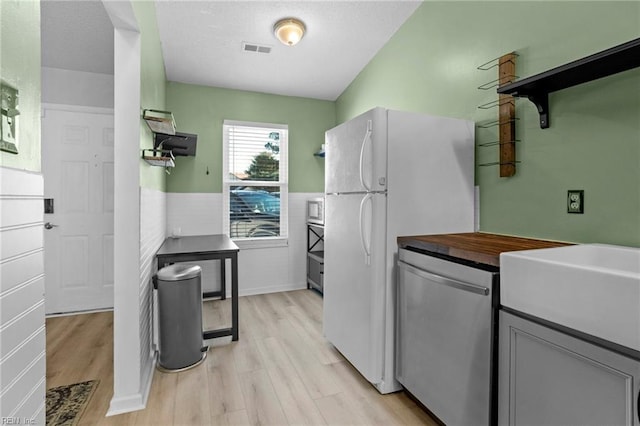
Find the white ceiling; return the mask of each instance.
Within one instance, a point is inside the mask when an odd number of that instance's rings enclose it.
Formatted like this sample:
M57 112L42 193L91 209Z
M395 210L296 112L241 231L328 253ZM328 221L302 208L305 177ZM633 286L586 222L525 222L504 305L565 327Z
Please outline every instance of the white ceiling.
M368 1L328 1L324 0L272 1L212 1L156 0L156 13L167 79L171 81L318 99L335 100L371 59L422 2L418 0ZM43 66L103 73L113 73L113 38L111 26L100 0L63 1L45 0L41 5L43 38L42 53ZM292 47L281 45L273 35L273 24L283 17L294 17L304 21L308 32L298 45ZM269 54L242 51L242 42L272 46Z

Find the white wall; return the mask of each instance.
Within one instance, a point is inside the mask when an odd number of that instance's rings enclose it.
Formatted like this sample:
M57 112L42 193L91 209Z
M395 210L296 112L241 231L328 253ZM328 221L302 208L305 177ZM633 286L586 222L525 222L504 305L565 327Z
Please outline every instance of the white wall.
M45 424L45 412L44 403L46 370L45 341L43 238L43 180L41 175L13 169L0 167L0 420L20 419L24 425L26 419L34 419L37 424Z
M111 74L105 74L85 72L46 67L42 67L42 90L41 101L44 103L91 106L107 108L113 108L114 104L114 76Z
M306 199L323 196L318 193L289 193L289 232L288 245L284 247L262 248L241 248L238 259L239 267L239 295L258 294L306 288ZM182 235L222 234L222 193L167 193L167 229L169 236L175 228L179 227ZM203 289L208 290L219 289L219 266L217 261L199 262L203 269ZM227 286L227 293L230 297L230 286Z

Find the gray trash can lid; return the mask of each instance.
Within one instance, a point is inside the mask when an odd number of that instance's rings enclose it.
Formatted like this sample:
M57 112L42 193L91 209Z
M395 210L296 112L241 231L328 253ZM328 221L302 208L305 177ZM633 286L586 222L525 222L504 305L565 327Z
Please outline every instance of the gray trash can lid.
M176 263L165 267L158 271L157 276L157 280L168 281L179 281L197 277L201 274L201 267L197 265L192 265Z

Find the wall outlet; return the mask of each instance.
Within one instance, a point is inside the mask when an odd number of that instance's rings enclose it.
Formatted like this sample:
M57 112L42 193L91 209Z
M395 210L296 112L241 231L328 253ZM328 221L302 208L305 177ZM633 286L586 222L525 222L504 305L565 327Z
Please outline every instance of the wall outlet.
M567 213L571 213L584 214L584 190L568 190L567 201Z

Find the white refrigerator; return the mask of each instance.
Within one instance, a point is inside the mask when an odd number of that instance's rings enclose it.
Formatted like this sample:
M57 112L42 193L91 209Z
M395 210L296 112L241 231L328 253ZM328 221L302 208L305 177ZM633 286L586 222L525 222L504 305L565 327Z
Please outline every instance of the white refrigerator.
M395 286L397 247L397 236L465 232L472 232L474 228L474 125L470 121L376 108L325 132L325 237L323 327L325 336L380 393L388 393L401 389L394 377Z

